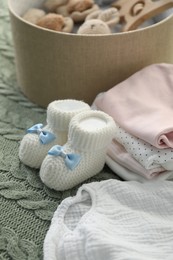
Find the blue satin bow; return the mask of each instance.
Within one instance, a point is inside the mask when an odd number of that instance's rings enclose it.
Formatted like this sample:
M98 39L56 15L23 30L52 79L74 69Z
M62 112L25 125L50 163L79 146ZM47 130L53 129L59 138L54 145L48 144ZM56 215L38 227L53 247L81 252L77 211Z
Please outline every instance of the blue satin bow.
M47 144L53 141L54 139L55 141L56 136L52 133L48 131L44 130L42 130L43 126L43 124L39 124L41 123L35 125L34 124L31 128L27 129L27 133L35 133L39 135L39 139L42 144Z
M78 154L71 154L73 153L68 154L63 151L63 147L58 145L56 145L52 147L48 152L49 155L57 156L61 156L64 160L65 161L65 165L71 170L72 170L77 167L77 166L79 163L81 159L81 156Z

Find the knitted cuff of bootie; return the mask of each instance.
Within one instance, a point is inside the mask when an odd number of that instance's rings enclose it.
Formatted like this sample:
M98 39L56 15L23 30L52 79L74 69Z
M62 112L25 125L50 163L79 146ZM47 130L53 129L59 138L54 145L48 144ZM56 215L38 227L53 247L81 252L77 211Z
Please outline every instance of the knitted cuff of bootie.
M55 146L50 149L42 164L40 172L40 176L42 180L47 186L56 190L65 190L73 187L98 173L100 171L101 171L105 163L107 148L111 141L114 135L115 127L115 123L113 119L109 116L103 112L97 111L87 111L77 115L71 120L69 128L68 141L64 146Z
M110 134L112 129L115 129L115 122L111 120L110 116L109 116L103 112L99 111L91 111L83 113L82 113L74 117L72 121L70 122L69 131L69 139L74 149L77 149L83 151L94 151L99 150L105 148L112 139L112 135Z
M62 132L60 131L67 131L68 133L68 129L70 121L75 115L81 112L88 110L90 110L90 106L86 103L82 101L70 99L65 99L67 100L59 100L51 102L48 106L47 111L47 124L52 128L50 129Z
M29 133L25 135L21 142L19 149L19 157L22 162L27 165L34 168L40 168L41 164L43 160L47 154L48 150L53 146L57 144L62 145L67 142L67 137L69 124L73 116L77 114L86 110L90 110L90 106L82 101L74 100L57 100L59 101L54 101L50 103L47 109L47 125L43 128L40 123L32 127L28 131ZM54 136L53 140L49 138L50 136Z

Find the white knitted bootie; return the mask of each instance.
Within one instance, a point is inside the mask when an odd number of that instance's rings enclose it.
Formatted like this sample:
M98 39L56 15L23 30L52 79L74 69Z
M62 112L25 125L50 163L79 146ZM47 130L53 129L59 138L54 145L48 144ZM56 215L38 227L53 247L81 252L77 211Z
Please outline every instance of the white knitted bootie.
M102 170L105 163L107 148L111 141L113 137L115 129L115 124L113 119L108 115L103 112L99 111L94 111L90 110L79 114L72 118L69 127L68 142L63 146L58 146L56 145L50 149L41 166L40 173L41 180L49 187L59 191L69 189L91 177L95 175Z
M67 140L69 124L73 116L83 111L90 110L90 106L82 101L68 99L66 100L60 100L51 102L48 106L47 111L47 124L44 128L42 124L35 125L27 130L27 134L23 138L20 145L19 150L19 157L22 162L27 165L34 168L40 168L42 162L50 148L56 144L62 145L66 143Z

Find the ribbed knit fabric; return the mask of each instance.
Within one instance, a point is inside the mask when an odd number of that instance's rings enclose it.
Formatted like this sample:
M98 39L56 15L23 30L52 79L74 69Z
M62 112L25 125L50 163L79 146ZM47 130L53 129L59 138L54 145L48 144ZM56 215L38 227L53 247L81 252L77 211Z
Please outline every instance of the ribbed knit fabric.
M115 124L113 119L105 113L97 111L86 111L75 116L71 121L69 126L69 130L68 141L62 148L65 154L75 154L80 155L81 159L78 165L71 171L65 164L64 159L60 156L50 155L48 154L43 161L40 171L40 175L41 179L47 186L56 190L66 190L73 187L78 184L91 177L98 173L103 167L105 163L106 155L107 148L113 138L113 134L115 130Z
M68 129L69 123L73 116L83 111L90 109L89 105L81 101L68 99L66 100L59 100L51 102L48 106L47 111L47 125L42 129L48 131L52 133L56 136L56 139L47 144L40 143L38 134L26 134L22 140L20 145L19 152L19 157L22 162L27 165L34 168L39 168L48 151L52 146L56 144L63 145L67 140Z
M69 141L74 148L80 151L87 151L85 152L91 151L91 152L95 150L96 151L106 147L112 138L112 129L115 129L115 124L113 120L112 122L112 118L105 113L100 111L90 111L82 113L81 113L73 118L73 119L70 123L69 131L68 136ZM84 122L84 120L90 122L88 123L90 124L85 126L86 125L82 126L82 122ZM89 129L89 126L90 125L95 127ZM99 122L99 121L102 123L100 127ZM98 121L94 122L95 118ZM97 124L96 127L95 124Z
M164 260L162 259L172 260L173 232L173 209L172 205L173 197L173 183L168 181L163 182L154 182L142 184L137 182L122 182L115 180L107 180L109 181L97 182L82 186L78 191L76 196L65 199L58 208L54 215L44 243L44 260L72 260L70 259L80 260Z

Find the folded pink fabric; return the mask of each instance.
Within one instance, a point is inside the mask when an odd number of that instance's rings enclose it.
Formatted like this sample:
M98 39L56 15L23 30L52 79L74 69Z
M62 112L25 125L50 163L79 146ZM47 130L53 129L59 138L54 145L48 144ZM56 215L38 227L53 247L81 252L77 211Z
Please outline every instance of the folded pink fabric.
M170 147L173 148L173 64L160 63L162 64L152 64L137 72L127 79L109 90L95 98L94 104L97 108L111 115L117 123L129 133L141 139L142 139L158 148L166 148Z
M107 155L111 157L112 159L113 160L121 165L126 168L133 172L145 177L145 178L150 179L154 178L159 175L162 174L164 174L168 172L163 167L159 166L156 168L148 170L146 169L137 161L129 154L121 144L114 139L113 139L112 143L109 146L107 151Z

